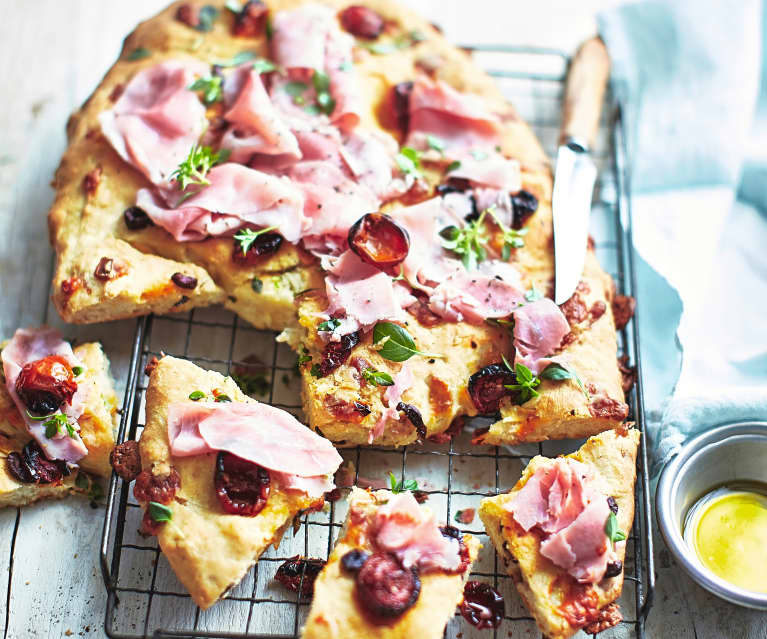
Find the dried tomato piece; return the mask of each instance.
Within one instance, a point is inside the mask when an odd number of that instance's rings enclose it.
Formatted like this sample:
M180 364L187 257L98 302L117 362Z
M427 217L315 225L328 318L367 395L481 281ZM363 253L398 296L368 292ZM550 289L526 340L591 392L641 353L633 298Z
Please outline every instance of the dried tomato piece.
M479 413L484 415L493 414L498 411L501 398L513 393L504 387L516 383L516 375L500 362L483 367L469 378L468 389L471 398Z
M311 558L300 558L296 556L282 563L277 570L274 579L292 592L298 592L300 588L300 595L304 597L311 597L313 593L315 580L326 563L324 560Z
M234 240L232 255L232 260L236 263L242 265L253 266L258 264L264 256L270 255L278 251L282 244L284 238L278 233L268 232L258 236L250 245L246 253L242 252L239 241Z
M408 132L410 119L410 99L413 89L414 83L411 81L397 83L392 89L391 102L394 117L398 127L405 135Z
M357 37L368 39L375 39L381 34L385 26L385 22L382 16L375 11L367 7L359 5L352 5L340 12L340 20L343 27L346 31Z
M259 37L263 32L265 28L268 10L265 4L260 0L248 0L239 13L236 14L233 29L233 35L241 37Z
M23 483L48 484L60 481L64 475L69 473L65 462L60 460L49 460L45 455L37 442L32 440L23 447L22 453L12 452L8 455L7 462L9 472L18 480Z
M402 566L395 555L388 553L375 553L366 560L356 576L356 592L358 603L375 617L389 619L400 616L416 603L420 593L421 584L417 571L413 568L407 569Z
M74 379L74 374L69 363L61 355L51 355L44 358L28 363L22 369L16 381L15 388L17 394L30 412L37 415L47 415L56 411L65 403L70 404L78 386Z
M139 450L138 442L130 440L117 445L110 454L110 463L115 472L125 481L133 481L139 474L142 468Z
M589 411L592 416L597 419L624 420L628 415L629 406L624 403L606 396L593 397L589 405Z
M411 294L418 300L413 304L408 306L406 310L415 317L418 322L423 326L428 327L432 327L441 324L444 320L430 309L429 304L429 298L426 293L417 289L412 289Z
M318 377L325 377L343 364L349 357L353 348L360 342L360 332L355 332L342 336L338 342L329 342L325 347L322 354L322 358L316 369L313 368L313 375L315 370Z
M349 573L357 573L362 567L369 557L369 553L358 549L354 549L344 554L340 559L342 569Z
M250 517L257 515L265 507L270 491L270 477L268 471L259 465L227 452L218 452L216 464L215 481L216 494L225 512Z
M415 406L403 402L399 402L396 407L396 411L403 411L408 419L414 427L418 436L418 441L423 441L427 435L427 431L420 411Z
M356 423L360 423L371 411L369 407L362 403L357 401L349 402L332 394L324 396L324 404L327 409L337 420Z
M534 214L538 207L538 200L535 195L525 190L521 190L511 196L513 215L512 228L519 230L524 226L528 218Z
M365 262L381 269L391 268L401 263L408 255L410 247L410 240L408 232L388 215L377 213L370 213L363 216L349 229L348 238L349 248L354 252Z
M181 485L181 481L180 476L175 468L171 468L170 473L164 476L154 475L148 471L141 471L136 478L133 491L136 499L141 502L145 502L154 501L163 504L167 504L171 502Z
M505 615L505 603L502 595L489 584L482 582L471 580L464 585L464 598L460 606L461 615L472 625L479 629L498 628Z

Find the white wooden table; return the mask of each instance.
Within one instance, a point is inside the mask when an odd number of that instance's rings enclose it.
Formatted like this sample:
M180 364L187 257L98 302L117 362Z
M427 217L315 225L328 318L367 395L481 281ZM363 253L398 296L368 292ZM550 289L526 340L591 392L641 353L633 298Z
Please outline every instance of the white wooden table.
M123 38L139 20L161 9L165 2L154 0L131 0L127 2L81 0L0 0L0 186L0 335L9 337L18 325L61 324L48 300L52 260L44 217L53 195L49 183L65 145L64 125L69 112L86 98L116 57ZM44 503L20 510L0 510L0 564L6 572L0 579L0 623L7 638L82 636L103 637L105 594L97 561L104 509L93 509L81 499ZM410 2L444 28L447 37L462 43L511 43L550 46L569 51L594 31L594 10L616 4L615 0L540 0L534 4L504 0L474 0L470 3L439 0L419 0ZM648 627L648 637L739 637L753 639L767 637L767 615L731 606L712 597L689 580L672 560L656 533L657 592ZM123 390L134 321L84 327L66 327L66 334L103 341L121 394Z

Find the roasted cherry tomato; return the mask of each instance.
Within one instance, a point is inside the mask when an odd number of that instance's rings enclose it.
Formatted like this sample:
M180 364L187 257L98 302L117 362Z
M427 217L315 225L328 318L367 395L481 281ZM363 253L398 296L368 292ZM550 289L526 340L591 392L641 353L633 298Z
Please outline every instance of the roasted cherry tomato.
M484 367L472 375L469 380L468 389L471 398L479 413L485 415L492 414L498 411L501 398L513 393L504 386L516 384L516 375L512 372L502 363L496 363Z
M369 213L360 218L349 230L348 237L349 246L363 261L376 267L384 269L393 267L403 262L409 253L410 245L410 239L407 231L393 220L390 216L378 213Z
M270 477L268 471L259 465L227 452L218 452L216 464L215 481L216 494L225 512L245 516L255 516L265 507L270 491Z
M22 369L16 381L15 390L30 412L36 415L47 415L56 411L65 403L70 404L73 396L77 390L77 386L71 366L66 359L58 355L52 355L26 364Z
M421 584L417 571L413 568L407 569L402 566L395 555L388 553L375 553L367 559L357 573L356 580L357 601L375 618L388 619L400 616L416 603L420 593Z
M375 39L381 34L385 26L385 22L382 16L375 11L367 7L359 5L353 5L344 9L340 14L340 20L343 27L346 31L357 37L367 39Z

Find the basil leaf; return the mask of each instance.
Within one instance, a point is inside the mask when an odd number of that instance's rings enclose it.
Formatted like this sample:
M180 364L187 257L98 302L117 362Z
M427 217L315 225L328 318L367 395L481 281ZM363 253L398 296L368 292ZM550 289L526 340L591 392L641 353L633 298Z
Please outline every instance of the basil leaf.
M449 173L456 170L461 167L461 162L457 160L456 160L452 162L446 167L446 173Z
M168 522L172 520L172 510L168 507L158 502L150 501L148 505L148 512L151 518L156 522Z
M385 359L396 362L403 362L415 355L419 355L429 357L444 357L440 355L422 352L417 349L414 341L412 337L403 327L388 321L376 323L373 333L373 343L376 344L382 343L378 353Z
M376 386L390 386L394 385L393 378L388 373L370 369L363 369L362 374L366 382Z
M317 378L321 377L321 372L319 364L315 363L310 369L310 373L313 377Z
M590 396L577 374L574 370L569 369L563 365L556 362L551 362L540 374L541 379L544 379L557 381L570 379L574 380L588 401L590 401Z
M199 14L199 24L194 28L201 32L210 32L213 28L213 24L219 15L219 11L215 6L207 5L200 9Z
M405 491L413 491L418 490L418 485L416 480L397 481L392 471L388 472L390 488L391 492L396 494Z
M77 366L73 366L72 369L73 373L76 377L82 374L83 372L83 367Z
M196 390L189 394L189 399L193 401L197 401L206 397L205 393L199 390Z
M315 90L318 94L323 93L328 93L330 86L330 81L329 76L325 73L319 70L315 70L312 79L313 85Z
M308 90L308 86L306 83L298 81L292 81L284 84L283 90L295 100L298 97L302 96L303 93Z
M445 150L445 144L440 139L433 135L427 133L426 139L428 146L432 149L437 151L441 153Z
M613 544L618 541L624 541L627 537L625 533L619 529L618 521L614 512L610 512L605 524L605 533L608 538Z
M45 434L46 438L50 439L54 437L58 432L58 424L55 420L50 420L45 423Z
M254 61L253 65L253 69L259 74L271 72L276 70L276 65L269 60L263 58L259 58Z
M228 403L232 402L231 398L227 395L223 393L220 393L215 396L215 401L217 402L224 403Z
M525 294L525 299L529 302L533 302L539 300L543 298L541 292L536 289L534 283L529 290Z
M143 47L139 47L134 49L131 53L126 56L126 60L131 61L135 61L139 60L144 59L152 55L151 51Z
M246 62L257 59L259 56L255 52L249 51L243 51L234 55L230 60L226 61L217 62L216 65L223 67L231 67L238 66Z
M334 331L337 327L341 325L341 321L335 318L331 318L331 319L324 321L318 325L317 330L323 332L330 332Z

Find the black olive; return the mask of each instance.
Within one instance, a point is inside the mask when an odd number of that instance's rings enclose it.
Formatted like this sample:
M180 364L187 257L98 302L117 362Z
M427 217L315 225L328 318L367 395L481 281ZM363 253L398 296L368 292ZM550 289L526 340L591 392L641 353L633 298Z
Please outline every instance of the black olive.
M618 511L618 505L614 497L610 496L608 497L607 498L607 502L610 509L613 513L617 515Z
M144 210L137 206L133 206L126 209L123 214L125 225L131 230L140 230L153 225L152 220Z
M415 406L403 402L399 402L396 407L396 410L404 412L408 419L414 427L418 436L419 441L423 441L427 436L427 431L420 411Z
M533 194L525 190L521 190L511 196L513 211L513 220L512 225L514 229L521 229L527 220L538 208L538 200Z
M504 386L516 384L516 375L502 363L495 363L484 367L472 375L469 380L468 387L469 394L479 413L484 415L493 414L498 411L501 398L513 393Z
M195 289L199 281L194 277L179 272L175 272L171 277L171 279L178 287L190 290Z
M341 559L341 566L346 572L355 573L360 570L369 556L369 554L359 549L354 549L344 554Z
M607 578L618 576L622 572L623 568L623 563L619 560L607 563L605 574L604 577Z

